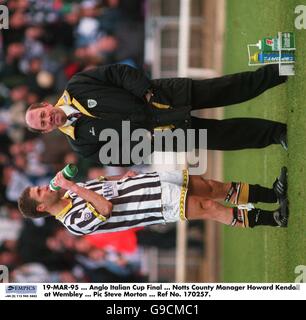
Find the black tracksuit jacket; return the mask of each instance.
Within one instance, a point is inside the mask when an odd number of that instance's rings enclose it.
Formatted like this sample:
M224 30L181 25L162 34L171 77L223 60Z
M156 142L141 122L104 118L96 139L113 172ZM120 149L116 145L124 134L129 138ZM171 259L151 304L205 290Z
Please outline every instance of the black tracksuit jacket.
M185 129L190 127L190 111L191 79L185 78L178 78L154 80L149 80L143 72L127 65L115 64L95 68L90 70L81 72L73 76L67 85L66 90L69 94L72 100L74 98L90 113L98 118L92 118L85 116L80 118L74 123L76 140L68 138L73 150L80 154L84 157L94 162L99 163L99 151L104 142L99 141L99 133L104 129L110 128L116 130L121 138L122 120L130 120L131 131L138 128L144 128L151 131L156 127L172 125L176 128L183 128ZM152 90L154 94L151 99L150 103L146 102L145 95L148 90ZM98 103L91 109L88 101L94 100ZM93 126L95 131L95 135L91 134ZM120 150L122 141L120 141Z

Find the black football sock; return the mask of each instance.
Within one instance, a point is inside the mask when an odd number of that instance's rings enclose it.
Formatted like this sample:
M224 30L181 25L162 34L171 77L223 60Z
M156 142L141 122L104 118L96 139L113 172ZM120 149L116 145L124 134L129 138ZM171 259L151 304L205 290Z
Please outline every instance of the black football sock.
M233 208L233 219L230 225L233 226L239 226L247 228L253 228L257 226L269 226L276 227L280 225L275 221L275 220L273 211L269 211L260 209L253 209L249 211L246 209Z
M277 202L277 198L275 193L273 189L266 188L259 185L253 185L245 183L239 182L232 182L230 189L228 191L225 201L231 203L235 205L250 203L264 202L265 203L273 203Z
M255 184L257 185L249 185L249 202L252 203L262 202L265 203L275 203L277 202L277 198L275 193L273 189L268 188L260 186L261 185Z

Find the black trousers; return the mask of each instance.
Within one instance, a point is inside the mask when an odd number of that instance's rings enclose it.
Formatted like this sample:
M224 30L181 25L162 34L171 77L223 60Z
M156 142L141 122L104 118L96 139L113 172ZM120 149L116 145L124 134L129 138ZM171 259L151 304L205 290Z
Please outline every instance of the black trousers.
M263 119L253 118L237 118L221 120L209 119L203 119L192 117L191 121L192 123L192 128L199 129L207 129L207 150L238 150L250 148L263 148L273 144L279 144L281 135L286 134L286 125L282 123ZM197 148L199 145L198 134L195 134L196 139L195 144Z
M258 96L266 90L283 83L287 80L287 76L279 76L278 65L268 65L251 72L245 72L224 76L219 78L203 80L193 80L192 89L192 110L207 108L211 108L231 105L243 102ZM286 125L278 122L268 120L253 118L239 118L222 120L206 119L191 117L191 126L195 129L207 129L208 144L207 148L213 150L237 150L249 148L262 148L272 144L280 143L280 136L286 133Z

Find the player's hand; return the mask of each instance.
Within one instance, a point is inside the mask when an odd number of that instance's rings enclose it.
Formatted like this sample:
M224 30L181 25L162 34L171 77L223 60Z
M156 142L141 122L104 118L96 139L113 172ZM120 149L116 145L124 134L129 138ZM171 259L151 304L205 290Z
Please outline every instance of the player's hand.
M122 179L136 176L138 173L132 170L129 170L129 171L125 173L122 177Z
M58 186L66 190L70 190L71 188L74 184L75 183L71 181L66 179L61 171L57 173L54 179L54 185L57 186Z

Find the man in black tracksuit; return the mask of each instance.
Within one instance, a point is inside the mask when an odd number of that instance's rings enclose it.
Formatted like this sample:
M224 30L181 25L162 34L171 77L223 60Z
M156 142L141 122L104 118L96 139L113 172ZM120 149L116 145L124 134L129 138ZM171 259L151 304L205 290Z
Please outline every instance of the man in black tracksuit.
M196 118L189 113L193 110L225 106L239 103L254 98L266 90L287 81L287 77L278 75L278 65L268 65L251 72L244 72L213 79L199 80L194 80L186 78L178 78L149 80L143 72L125 65L115 64L104 66L81 72L72 77L68 83L65 91L55 107L47 103L43 103L30 106L26 114L26 121L29 127L35 130L47 132L57 128L67 135L73 150L90 160L99 163L99 152L104 142L99 141L99 134L103 129L110 128L115 129L121 138L122 120L130 121L131 132L138 128L144 128L151 131L158 127L179 128L207 129L207 148L213 150L236 150L250 148L262 148L272 144L281 144L286 148L286 124L257 118L241 118L221 120ZM69 117L74 115L72 108L78 113L73 121L68 121ZM55 110L60 110L57 116ZM196 141L196 148L200 142ZM119 144L125 143L120 140Z

